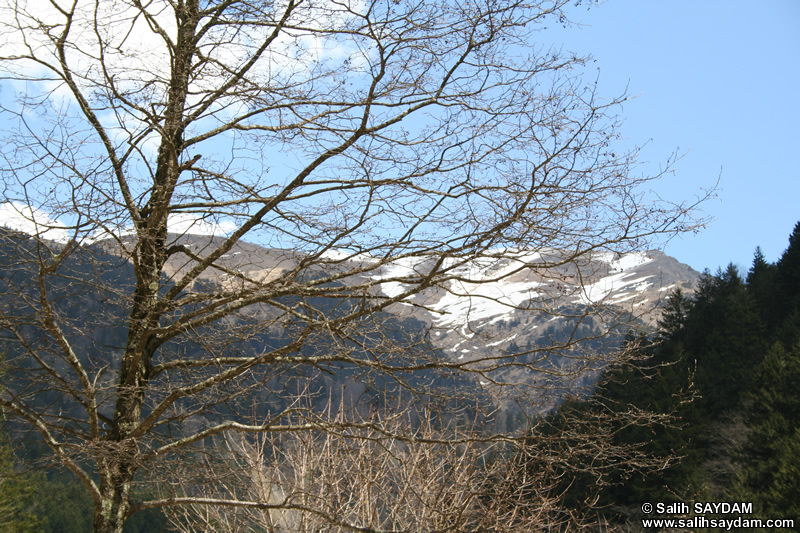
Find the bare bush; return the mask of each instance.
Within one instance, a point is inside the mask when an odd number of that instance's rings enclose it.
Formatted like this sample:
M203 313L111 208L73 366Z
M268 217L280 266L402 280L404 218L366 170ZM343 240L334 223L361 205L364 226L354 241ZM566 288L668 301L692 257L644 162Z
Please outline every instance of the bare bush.
M570 476L589 475L602 485L614 470L640 471L663 467L669 459L648 457L634 447L613 445L613 435L622 418L605 413L580 420L569 420L559 432L539 427L532 429L525 439L500 439L476 427L443 427L431 412L413 426L401 415L382 417L374 413L369 426L358 425L342 416L334 417L340 430L260 435L252 439L241 435L227 435L218 455L203 455L202 468L205 482L193 483L193 491L178 498L188 505L168 507L173 528L184 532L333 531L571 531L598 527L590 510L595 501L582 502L583 509L572 509L563 503ZM628 423L663 423L665 418L648 415L647 420L631 416Z

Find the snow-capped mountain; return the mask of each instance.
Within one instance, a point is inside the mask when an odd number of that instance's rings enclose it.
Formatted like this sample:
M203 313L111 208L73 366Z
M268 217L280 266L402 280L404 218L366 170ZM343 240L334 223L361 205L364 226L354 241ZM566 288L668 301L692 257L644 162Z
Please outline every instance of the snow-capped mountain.
M477 259L450 258L442 265L447 273L443 281L434 287L409 296L390 309L393 313L418 320L431 327L431 343L456 359L469 359L470 355L490 349L510 349L516 346L541 345L554 335L564 335L579 327L602 334L625 320L648 326L655 325L660 309L670 291L676 288L691 292L699 276L692 268L659 251L634 252L622 255L604 251L568 261L556 250L531 251L505 249L487 253ZM365 271L352 277L351 282L374 281L376 294L397 297L428 273L436 259L433 255L397 259L387 263L371 256L331 250L321 256L314 269L331 272L365 265ZM215 262L222 268L208 269L187 289L198 290L208 282L222 285L240 283L245 279L266 282L296 268L302 257L300 253L241 242ZM213 235L171 234L171 244L183 246L194 255L202 257L222 244L225 237ZM188 254L175 254L165 265L165 276L177 279L195 264ZM134 238L130 236L117 241L107 240L96 243L108 252L119 255L121 247L132 247Z
M430 344L451 361L469 365L480 386L502 404L510 388L501 383L527 384L536 387L542 376L552 376L545 386L571 390L574 386L592 384L609 345L615 346L631 326L641 328L655 325L659 308L674 287L690 293L700 274L658 250L619 255L604 252L567 261L557 250L497 250L476 259L449 258L438 266L442 274L430 288L414 294L408 289L428 275L439 258L432 255L386 260L361 254L331 251L304 264L308 258L297 252L238 243L186 288L187 292L225 293L227 289L246 291L253 281L274 283L289 290L296 282L301 289L307 279L321 279L344 272L335 283L367 286L373 295L398 299L387 311L404 318L396 322L413 338L426 334ZM134 287L130 266L114 257L129 256L120 249L135 247L132 237L115 241L108 240L92 244L84 259L76 258L70 280L84 273L114 278L110 285L125 293L124 287ZM176 280L193 267L196 258L206 256L222 244L224 237L204 235L170 235L170 246L184 247L185 252L173 254L164 268L164 276ZM288 342L291 335L278 307L256 304L239 311L270 327L254 330L250 344ZM74 302L74 319L79 322L84 317L77 311L109 304L114 300L85 290L84 300ZM495 355L508 356L520 366L507 365L484 372ZM109 330L104 346L120 344L123 331ZM540 410L552 407L554 395L549 394L549 404L533 406ZM117 305L114 312L124 317L127 311ZM10 246L5 255L10 257L19 251ZM342 376L342 390L353 384ZM111 310L85 316L109 315ZM586 352L574 358L577 348ZM574 365L584 366L574 373Z
M430 326L432 343L456 359L468 358L469 354L489 348L504 349L514 344L518 346L543 344L547 335L563 334L571 328L580 327L601 333L626 321L646 327L655 325L662 304L673 288L691 292L699 276L692 268L659 251L636 252L622 255L605 252L566 262L556 250L538 252L500 250L476 260L451 259L443 265L447 273L446 280L434 287L408 297L389 309L394 313L416 319ZM374 257L329 251L317 268L332 271L361 266L370 267L361 275L354 276L350 282L374 281L376 293L390 297L402 295L414 281L428 274L435 258L430 256L403 258L384 264ZM296 267L301 257L297 252L264 248L255 244L240 243L217 261L226 270L210 270L198 280L224 284L237 282L235 274L239 273L249 279L266 281ZM186 235L175 240L201 256L221 243L222 237ZM179 253L166 264L165 273L169 276L178 276L189 269L193 262Z
M574 335L576 328L590 329L587 335L598 335L628 322L644 326L654 326L661 306L673 288L691 292L699 276L695 270L658 250L626 254L596 253L592 257L560 264L558 254L521 253L495 260L488 258L463 264L453 274L453 279L434 289L429 289L407 299L407 304L392 308L397 314L409 314L431 325L431 342L457 359L463 359L487 349L510 349L514 346L542 344L556 333ZM406 286L400 280L425 274L425 263L416 259L384 266L374 278L387 281L380 286L383 294L390 296L400 295Z

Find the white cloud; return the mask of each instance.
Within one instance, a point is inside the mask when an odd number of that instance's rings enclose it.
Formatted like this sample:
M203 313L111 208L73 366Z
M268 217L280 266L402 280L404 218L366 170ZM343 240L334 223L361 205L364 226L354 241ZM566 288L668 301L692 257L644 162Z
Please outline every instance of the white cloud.
M69 236L65 225L57 220L52 219L45 211L16 202L7 202L0 204L0 225L10 229L20 231L27 234L41 238L59 242L67 242Z
M169 233L184 235L187 234L195 235L218 236L225 236L234 231L237 227L234 222L227 220L210 220L192 214L184 213L177 213L169 215L167 224ZM120 227L112 232L119 238L136 235L133 227L127 227ZM110 232L97 232L90 240L94 242L109 238Z
M60 221L53 218L43 210L17 202L0 203L0 226L25 233L32 236L63 243L68 241L71 235L66 225ZM229 220L210 220L186 213L179 213L168 216L168 229L169 233L217 236L226 236L236 229L236 224ZM114 232L119 237L135 234L131 227L121 228ZM91 242L108 238L108 232L98 232L87 240Z
M177 213L169 216L168 221L168 231L172 233L217 236L223 236L228 234L236 229L236 224L231 221L224 221L208 220L186 213Z

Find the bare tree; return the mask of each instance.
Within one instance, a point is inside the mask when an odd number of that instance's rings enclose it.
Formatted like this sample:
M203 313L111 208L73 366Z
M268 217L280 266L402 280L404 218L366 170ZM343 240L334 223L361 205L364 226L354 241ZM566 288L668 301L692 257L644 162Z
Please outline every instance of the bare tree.
M317 383L338 372L348 372L354 387L382 388L387 398L401 391L445 410L460 399L476 400L476 389L452 385L473 375L497 383L504 369L559 373L540 364L551 352L568 352L580 341L575 335L554 345L457 361L443 356L391 314L405 305L426 306L425 293L464 295L463 288L529 271L544 275L562 266L580 270L593 253L639 250L654 238L697 228L690 205L674 205L649 197L646 184L659 176L637 176L634 152L616 148L618 99L600 101L580 75L583 58L531 45L543 23L567 23L562 1L333 1L28 1L6 1L1 12L4 138L2 176L6 211L26 233L3 233L2 326L9 370L0 405L39 434L55 459L82 480L96 501L95 531L121 531L126 518L139 509L188 503L245 506L248 501L174 497L132 503L133 489L211 449L211 442L238 442L236 434L323 433L344 431L321 391L320 406L299 406L285 390ZM489 295L493 303L532 312L555 312L551 293L520 303ZM389 431L361 405L362 418L348 423L365 431ZM523 380L504 383L527 395L532 389ZM477 273L501 262L505 267L494 277ZM259 256L244 241L271 248ZM201 241L187 237L198 232L217 235Z

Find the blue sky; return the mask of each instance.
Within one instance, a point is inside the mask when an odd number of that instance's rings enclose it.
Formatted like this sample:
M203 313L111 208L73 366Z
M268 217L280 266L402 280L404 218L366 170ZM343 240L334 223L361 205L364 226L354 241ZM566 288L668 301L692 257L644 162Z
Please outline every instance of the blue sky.
M672 0L668 1L610 0L605 4L587 10L585 5L571 8L570 15L584 27L552 28L541 34L542 44L563 45L563 49L594 56L585 73L592 76L599 72L600 94L613 96L625 91L638 97L623 106L623 133L629 143L649 143L642 153L643 171L655 171L675 149L684 154L675 174L662 182L656 191L671 199L692 198L703 187L712 187L721 176L719 198L703 205L704 212L715 220L702 233L671 240L664 251L697 269L714 270L731 262L749 269L755 247L760 245L768 261L776 261L788 244L788 237L800 216L800 74L800 0L767 0L760 2L733 0Z
M765 0L760 2L729 0L609 0L598 7L570 6L569 15L579 24L565 29L557 25L538 35L543 46L554 45L595 59L587 65L585 75L591 79L599 75L599 94L614 97L624 92L637 97L626 103L620 113L626 120L622 132L628 144L643 144L641 173L656 173L673 151L683 155L674 173L658 184L657 192L668 199L689 201L721 179L718 198L703 205L704 214L713 219L709 227L699 234L675 238L667 244L664 251L697 269L714 270L731 262L748 269L756 246L761 246L768 260L776 261L788 243L787 237L800 217L800 168L795 160L800 154L800 0Z

